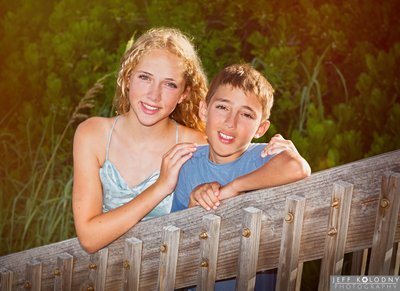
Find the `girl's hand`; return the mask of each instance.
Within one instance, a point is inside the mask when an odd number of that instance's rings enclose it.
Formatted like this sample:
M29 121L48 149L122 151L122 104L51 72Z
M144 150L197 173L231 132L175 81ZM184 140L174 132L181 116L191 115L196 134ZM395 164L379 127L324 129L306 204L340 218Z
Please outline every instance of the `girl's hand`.
M192 157L193 153L197 148L196 144L192 143L180 143L173 146L168 152L163 155L160 171L160 175L156 183L160 185L165 190L166 196L173 192L176 186L180 169L185 162Z
M219 190L221 186L218 182L210 182L212 183L207 183L197 186L192 192L191 191L188 208L200 205L201 206L207 210L214 209L215 209L220 205L219 196L218 198L219 192Z
M284 139L280 134L275 134L271 139L270 141L264 149L261 154L261 157L264 157L268 155L275 155L285 150L290 150L298 154L298 152L292 141Z

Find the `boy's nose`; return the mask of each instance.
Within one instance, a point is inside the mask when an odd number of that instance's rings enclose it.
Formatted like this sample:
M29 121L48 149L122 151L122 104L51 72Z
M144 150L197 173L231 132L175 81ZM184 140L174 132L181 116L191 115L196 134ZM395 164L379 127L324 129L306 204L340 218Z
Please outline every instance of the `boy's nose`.
M235 115L233 114L228 114L225 121L225 126L230 129L235 127L236 119Z

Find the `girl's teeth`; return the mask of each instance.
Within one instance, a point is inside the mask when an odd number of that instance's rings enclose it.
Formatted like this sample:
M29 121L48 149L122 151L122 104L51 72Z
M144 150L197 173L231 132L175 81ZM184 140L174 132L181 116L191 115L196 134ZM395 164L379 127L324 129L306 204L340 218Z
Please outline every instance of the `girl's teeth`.
M148 109L151 110L156 110L159 108L151 106L147 104L143 103L143 106Z

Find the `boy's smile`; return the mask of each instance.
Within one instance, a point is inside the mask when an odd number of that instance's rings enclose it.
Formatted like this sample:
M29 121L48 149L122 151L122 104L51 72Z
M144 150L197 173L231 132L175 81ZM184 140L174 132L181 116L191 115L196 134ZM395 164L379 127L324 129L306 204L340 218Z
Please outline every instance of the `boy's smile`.
M228 163L238 159L248 147L253 137L257 135L263 135L268 128L269 122L267 121L261 122L262 114L262 106L260 102L254 94L246 93L241 89L233 87L229 85L222 85L217 88L208 105L203 102L200 106L200 113L202 120L206 122L206 132L210 148L210 160L216 163Z

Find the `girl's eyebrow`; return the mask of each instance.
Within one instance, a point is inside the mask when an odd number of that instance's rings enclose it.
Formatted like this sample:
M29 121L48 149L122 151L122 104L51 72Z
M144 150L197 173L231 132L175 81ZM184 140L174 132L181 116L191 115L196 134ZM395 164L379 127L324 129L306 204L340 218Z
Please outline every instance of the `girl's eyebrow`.
M153 76L153 74L149 72L141 70L137 70L136 73L140 73L145 74L151 76ZM170 77L163 79L169 81L178 82L173 78L168 78Z
M136 73L143 73L144 74L153 76L154 75L149 72L141 70L137 70Z

